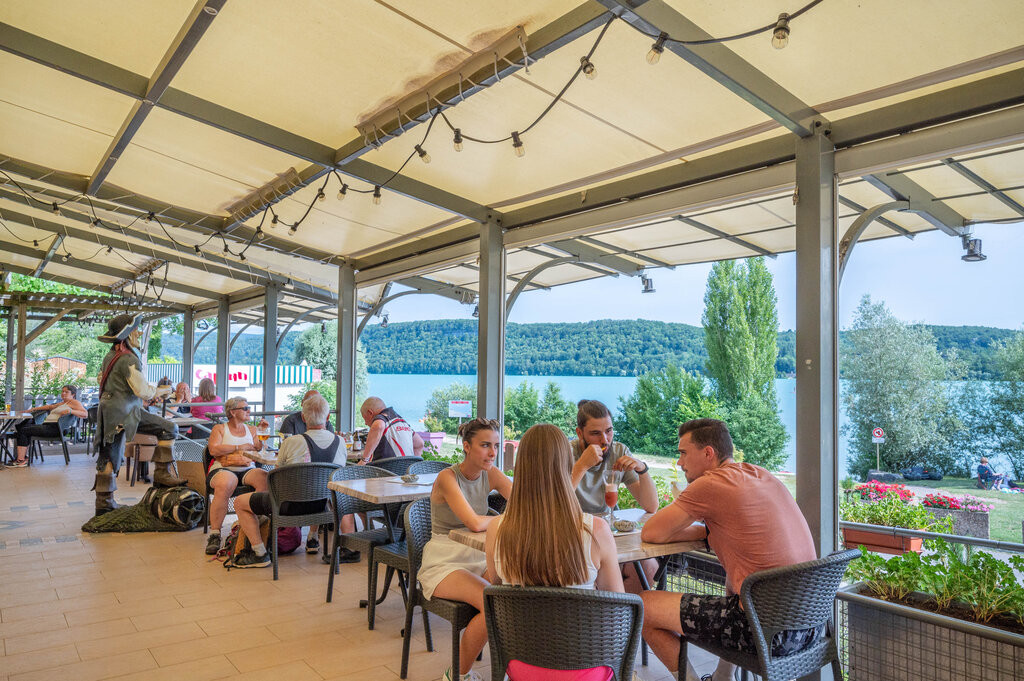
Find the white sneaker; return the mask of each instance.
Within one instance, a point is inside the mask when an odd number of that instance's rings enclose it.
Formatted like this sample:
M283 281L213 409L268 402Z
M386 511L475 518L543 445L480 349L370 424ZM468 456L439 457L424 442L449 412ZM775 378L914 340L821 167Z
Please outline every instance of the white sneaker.
M444 673L441 678L441 681L486 681L475 669L472 669L468 672L460 676L452 677L452 668L449 667Z

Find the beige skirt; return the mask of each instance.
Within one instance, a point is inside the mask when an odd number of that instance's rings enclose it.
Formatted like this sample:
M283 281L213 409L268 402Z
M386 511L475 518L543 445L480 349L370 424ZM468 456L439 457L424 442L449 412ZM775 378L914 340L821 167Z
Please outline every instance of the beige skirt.
M442 534L434 534L424 547L418 578L424 595L427 599L431 598L435 588L443 579L456 570L465 570L482 577L486 570L486 554L478 550L457 542Z

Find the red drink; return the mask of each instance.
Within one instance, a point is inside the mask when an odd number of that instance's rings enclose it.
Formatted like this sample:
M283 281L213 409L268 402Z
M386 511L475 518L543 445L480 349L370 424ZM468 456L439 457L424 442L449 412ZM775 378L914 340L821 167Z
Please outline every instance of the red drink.
M605 495L605 501L606 505L610 508L614 508L617 503L618 495L617 488L611 489L606 488Z

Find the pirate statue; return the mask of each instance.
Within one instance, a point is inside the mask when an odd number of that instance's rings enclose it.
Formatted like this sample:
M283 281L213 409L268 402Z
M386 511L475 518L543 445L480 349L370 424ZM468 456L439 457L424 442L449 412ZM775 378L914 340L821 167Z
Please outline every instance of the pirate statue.
M113 344L103 361L99 382L101 396L97 417L97 444L98 458L94 489L96 493L95 511L97 516L119 507L112 497L116 487L116 477L123 459L125 444L134 438L137 432L156 436L159 441L152 458L155 467L153 487L173 487L186 484L185 480L177 478L173 467L172 444L178 433L177 425L144 409L142 400L161 399L172 391L172 386L156 387L148 384L142 373L142 365L137 351L140 347L142 314L119 314L109 321L106 334L98 337L100 341Z

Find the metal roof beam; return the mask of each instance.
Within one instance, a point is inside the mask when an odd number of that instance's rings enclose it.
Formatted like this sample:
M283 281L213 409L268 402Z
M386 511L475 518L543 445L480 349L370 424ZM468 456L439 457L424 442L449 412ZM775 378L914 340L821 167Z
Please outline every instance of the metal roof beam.
M573 240L562 240L558 241L549 241L546 245L568 254L580 257L582 260L604 266L626 275L635 276L642 272L643 266L619 255L602 250L592 245Z
M915 234L906 229L889 219L881 216L876 217L874 221L884 225L901 235L911 239L915 238ZM844 197L837 192L838 202L862 214L869 209L854 201Z
M227 0L200 0L195 6L150 79L144 98L136 101L120 129L115 135L92 175L86 193L93 195L100 187L154 106L167 90L171 81L185 62L208 28Z
M968 220L904 174L894 173L868 175L864 177L866 181L895 200L910 202L910 212L915 212L942 231L952 236L959 236L964 233Z
M40 277L47 263L51 260L57 249L62 244L64 237L60 235L56 235L47 250L44 257L41 260L32 275L34 277Z
M558 257L534 247L524 246L521 250L543 256L552 260L559 260L560 264L571 265L585 270L594 272L600 275L615 278L619 277L619 272L612 270L596 266L587 262L582 262L580 256L572 256L578 260L574 262L561 262L567 259Z
M811 118L821 118L819 113L721 43L688 46L669 41L663 46L795 134L805 137L811 134ZM661 0L597 0L610 10L620 14L621 18L643 33L657 35L663 32L676 39L684 40L705 40L714 38L696 24Z
M394 283L428 293L444 296L464 304L469 304L478 296L477 292L461 286L431 280L424 277L415 276L397 280Z
M655 267L666 268L670 270L674 270L675 266L671 264L643 254L638 253L613 245L592 237L580 236L575 239L578 242L586 243L602 249L608 249L621 255L627 255L642 260Z
M1024 217L1024 207L1019 203L977 174L953 158L944 158L942 163L969 180L974 184L988 193L1015 212Z
M778 256L770 251L756 245L741 238L727 233L700 222L694 219L680 215L675 217L676 220L709 234L736 244L748 249L762 256L766 256L774 259Z

